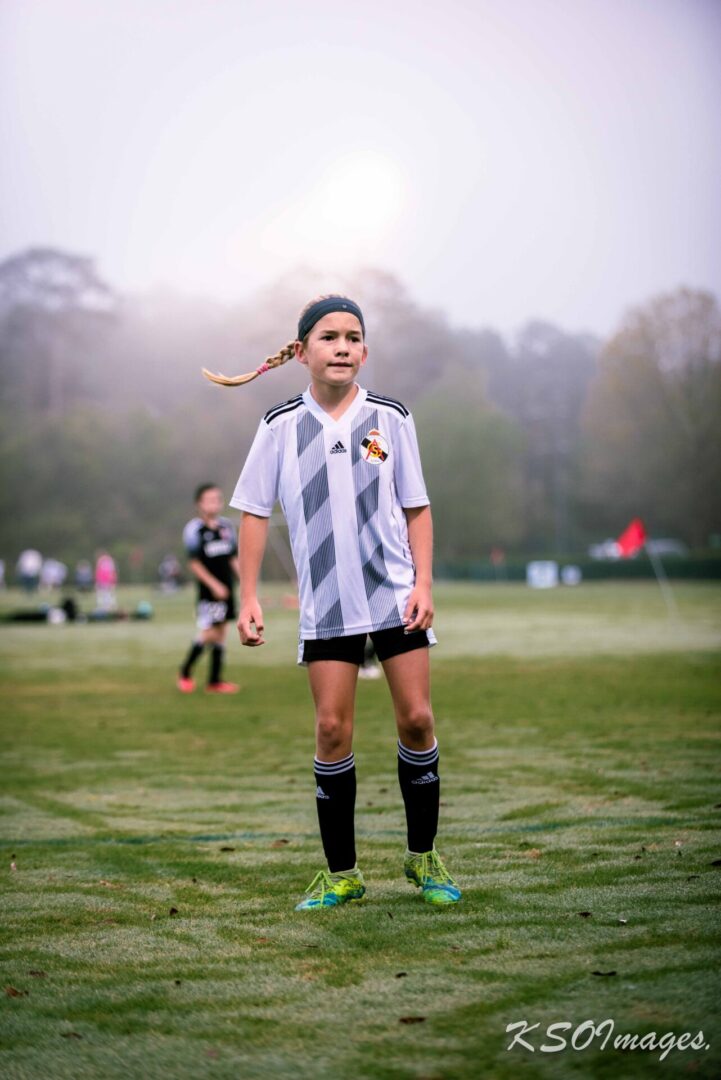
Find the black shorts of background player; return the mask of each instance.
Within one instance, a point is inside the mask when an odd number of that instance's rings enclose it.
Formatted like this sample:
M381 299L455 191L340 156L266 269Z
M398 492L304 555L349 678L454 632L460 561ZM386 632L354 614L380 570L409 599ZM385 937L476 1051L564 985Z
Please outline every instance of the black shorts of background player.
M227 622L237 618L234 586L238 576L237 535L233 522L219 515L224 505L223 493L217 485L207 483L199 486L195 493L197 515L186 524L183 533L184 546L189 557L189 570L197 581L196 634L178 675L177 684L179 691L190 694L196 688L191 671L207 645L211 652L206 692L228 694L238 692L238 686L222 678Z

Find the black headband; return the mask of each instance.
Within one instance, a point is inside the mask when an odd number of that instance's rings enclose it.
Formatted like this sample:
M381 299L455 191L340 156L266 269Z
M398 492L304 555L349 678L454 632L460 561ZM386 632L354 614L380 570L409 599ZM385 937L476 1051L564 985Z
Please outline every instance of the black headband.
M332 312L346 311L356 316L360 323L365 338L365 329L363 317L359 306L350 299L343 297L332 297L317 301L301 316L298 326L297 338L301 342L316 323L325 315Z

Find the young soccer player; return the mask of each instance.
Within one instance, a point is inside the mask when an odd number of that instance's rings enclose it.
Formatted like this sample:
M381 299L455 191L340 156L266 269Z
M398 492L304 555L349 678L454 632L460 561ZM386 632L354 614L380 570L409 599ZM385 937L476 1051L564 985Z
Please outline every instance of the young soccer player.
M352 742L355 691L367 634L371 636L392 694L398 735L397 754L398 775L406 813L408 843L403 872L430 904L453 904L462 895L435 848L439 801L438 750L430 701L429 646L435 644L431 587L432 525L412 417L402 403L366 390L355 379L367 356L362 310L350 299L335 295L317 298L302 310L296 338L252 373L234 378L203 373L221 385L239 385L295 356L308 370L311 383L305 392L270 409L262 419L230 503L241 510L240 543L241 609L237 626L244 646L264 645L264 621L256 590L271 510L278 498L288 523L300 594L299 664L307 665L316 714L315 784L319 829L328 866L315 876L297 910L328 907L363 898L366 889L356 858L354 823L356 776Z
M195 498L198 515L186 524L183 533L183 543L190 558L189 567L198 582L197 615L197 633L178 675L177 686L182 693L192 693L195 689L195 682L192 676L193 667L206 646L210 645L211 653L206 691L210 693L231 694L238 692L238 685L223 680L222 675L227 622L237 617L233 580L238 576L237 539L235 528L230 520L219 515L224 505L223 494L216 484L206 483L196 489Z

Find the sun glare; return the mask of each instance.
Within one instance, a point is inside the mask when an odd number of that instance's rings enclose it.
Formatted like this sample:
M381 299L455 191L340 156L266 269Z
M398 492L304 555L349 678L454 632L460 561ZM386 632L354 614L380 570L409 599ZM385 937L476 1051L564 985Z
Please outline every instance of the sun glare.
M347 228L351 222L356 232L363 234L372 233L376 236L384 230L400 212L402 207L403 179L399 169L391 160L375 152L354 152L335 161L321 181L317 196L320 222L335 228Z
M263 232L262 246L267 253L292 254L300 258L312 253L317 258L328 259L337 265L357 262L360 258L377 257L406 208L407 186L401 169L393 160L377 152L355 151L335 159L310 181L309 188L301 199L287 205L268 222Z

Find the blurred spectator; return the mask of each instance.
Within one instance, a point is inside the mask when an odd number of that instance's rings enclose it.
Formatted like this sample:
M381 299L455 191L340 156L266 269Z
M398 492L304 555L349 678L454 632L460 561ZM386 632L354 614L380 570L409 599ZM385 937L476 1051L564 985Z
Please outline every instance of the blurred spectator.
M93 585L93 570L90 561L86 559L82 559L77 562L75 570L75 584L78 590L85 592L90 591Z
M52 558L48 558L43 561L40 573L40 583L43 589L51 590L62 586L66 580L67 574L67 567L64 563Z
M39 579L43 561L40 552L34 549L25 549L20 555L17 562L16 571L17 576L20 586L28 593L32 593L38 590Z
M162 560L158 567L158 571L160 582L160 589L164 592L175 592L181 582L181 575L182 571L180 562L176 555L172 553L168 553Z
M99 612L110 612L116 609L117 603L115 590L117 583L117 572L115 563L111 555L106 552L101 552L98 556L95 569L96 607Z

